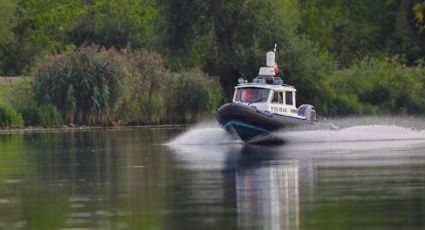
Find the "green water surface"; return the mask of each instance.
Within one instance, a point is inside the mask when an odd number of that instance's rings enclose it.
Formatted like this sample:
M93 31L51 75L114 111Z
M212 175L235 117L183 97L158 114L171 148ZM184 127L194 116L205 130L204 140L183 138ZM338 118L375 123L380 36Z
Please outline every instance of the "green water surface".
M139 128L104 129L4 134L0 134L0 229L425 229L425 142L418 141L388 148L386 142L374 143L355 142L345 144L321 143L269 146L244 145L236 142L187 145L169 145L165 144L185 130L181 127L147 127ZM372 148L353 148L346 145L358 146L365 145ZM204 135L211 135L205 130Z

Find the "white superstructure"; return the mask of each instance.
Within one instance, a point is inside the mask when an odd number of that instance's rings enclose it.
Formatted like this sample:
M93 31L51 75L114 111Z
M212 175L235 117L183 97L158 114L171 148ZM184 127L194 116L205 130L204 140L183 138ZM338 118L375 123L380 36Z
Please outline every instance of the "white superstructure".
M296 89L292 86L284 84L282 79L276 76L279 72L275 59L276 46L274 50L267 52L267 67L260 67L259 76L249 83L242 79L239 79L239 83L235 88L233 99L233 103L241 103L253 106L263 111L276 114L298 118L306 118L303 116L298 115L298 110L296 106Z

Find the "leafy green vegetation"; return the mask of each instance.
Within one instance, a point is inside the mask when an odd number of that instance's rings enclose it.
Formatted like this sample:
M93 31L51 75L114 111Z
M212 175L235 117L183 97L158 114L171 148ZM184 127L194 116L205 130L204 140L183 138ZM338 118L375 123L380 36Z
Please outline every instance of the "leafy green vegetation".
M0 105L0 127L5 127L9 128L22 127L24 122L23 121L22 116L15 111L12 107L5 105Z
M169 86L171 74L169 70L164 66L163 61L160 55L146 50L137 50L130 52L128 52L122 62L123 65L127 65L129 71L132 76L129 80L127 95L128 99L124 113L124 119L129 121L133 124L158 124L162 122L167 122L167 116L166 109L168 105L166 97L169 92L167 88Z
M12 104L14 98L13 93L14 95L14 90L19 87L22 86L22 83L18 83L14 85L13 86L0 84L0 127L10 128L14 128L21 127L24 125L24 121L22 115L16 111L16 110Z
M4 0L0 2L0 28L2 28L0 31L0 44L4 44L8 42L13 40L14 34L12 30L15 25L15 19L16 1L10 0Z
M40 125L45 126L53 126L62 125L63 123L62 117L59 113L55 106L47 104L39 105L36 102L34 94L32 82L28 80L22 80L17 82L5 84L0 84L0 101L3 101L3 103L13 108L22 118L25 125L28 126Z
M3 89L0 97L4 102L5 107L0 107L0 127L21 127L25 121L26 126L56 126L66 124L108 125L117 122L128 124L157 124L175 122L191 122L214 113L221 100L221 88L218 82L199 70L186 71L179 73L172 73L164 65L160 55L146 50L120 51L113 49L106 49L96 46L88 46L51 57L38 66L37 74L33 81L29 81L0 85Z
M54 57L46 61L44 65L40 66L34 83L34 91L36 99L39 104L43 104L47 103L55 106L62 112L66 123L74 123L97 124L106 122L111 120L115 120L118 111L123 100L123 82L127 76L125 69L112 59L111 53L103 49L98 49L95 47L87 47L79 50L65 53Z
M425 2L421 2L423 3L416 3L413 8L415 14L415 18L417 22L417 24L416 24L418 28L421 33L424 32L425 28Z
M193 122L205 115L213 113L221 99L221 88L218 82L216 82L199 70L191 70L178 74L172 79L170 91L171 91L170 98L167 100L170 104L168 114L173 121L182 122Z
M327 78L325 82L325 93L329 98L323 100L322 108L326 114L338 115L361 114L397 114L401 115L414 114L423 114L425 110L425 67L422 63L414 67L407 67L401 64L396 60L384 60L369 58L361 61L355 64L348 69L334 73Z
M123 1L109 0L81 1L3 0L0 5L0 75L7 76L23 75L38 76L33 85L10 94L10 89L0 86L0 103L11 117L10 108L23 118L25 125L60 125L73 122L87 124L104 124L118 122L137 124L152 124L192 121L211 114L222 100L229 101L238 78L252 79L256 76L259 66L264 64L265 52L278 43L277 61L285 82L298 88L298 104L309 103L316 105L319 115L328 116L355 114L423 114L425 103L422 92L424 87L423 73L425 54L425 37L424 26L425 4L424 0L400 1L380 0L376 1L312 0L220 0L216 1L128 0ZM190 93L184 92L183 88L190 89Z

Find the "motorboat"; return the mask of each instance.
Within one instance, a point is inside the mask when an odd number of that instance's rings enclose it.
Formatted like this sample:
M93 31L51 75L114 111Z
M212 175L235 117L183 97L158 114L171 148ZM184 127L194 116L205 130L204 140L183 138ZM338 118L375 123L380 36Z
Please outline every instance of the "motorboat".
M270 136L276 131L302 125L310 125L316 123L316 112L315 107L309 104L303 104L296 108L296 90L294 86L288 85L279 77L279 69L275 61L276 49L276 44L274 49L266 54L267 67L260 67L258 76L252 82L248 82L240 77L238 84L235 88L232 102L225 104L219 108L216 115L219 124L232 134L236 134L239 138L245 142L250 142Z

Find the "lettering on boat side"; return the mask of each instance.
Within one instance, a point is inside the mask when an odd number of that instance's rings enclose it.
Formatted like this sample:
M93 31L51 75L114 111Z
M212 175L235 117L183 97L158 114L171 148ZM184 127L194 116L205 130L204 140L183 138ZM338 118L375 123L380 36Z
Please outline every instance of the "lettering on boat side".
M286 113L287 111L287 109L285 108L276 106L272 106L271 109L272 112L277 112Z

